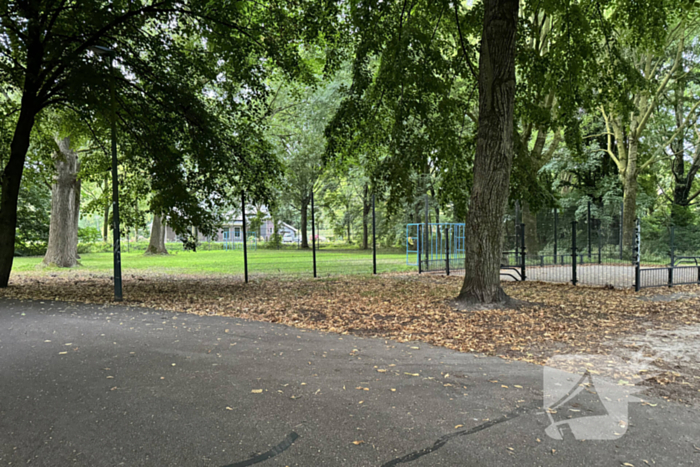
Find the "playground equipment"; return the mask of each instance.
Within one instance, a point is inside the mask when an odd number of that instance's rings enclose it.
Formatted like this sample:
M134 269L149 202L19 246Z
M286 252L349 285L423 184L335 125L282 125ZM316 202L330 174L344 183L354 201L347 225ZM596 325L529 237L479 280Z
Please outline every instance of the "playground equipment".
M418 267L425 270L450 268L455 269L463 269L465 250L465 223L437 223L419 224L406 224L406 265Z

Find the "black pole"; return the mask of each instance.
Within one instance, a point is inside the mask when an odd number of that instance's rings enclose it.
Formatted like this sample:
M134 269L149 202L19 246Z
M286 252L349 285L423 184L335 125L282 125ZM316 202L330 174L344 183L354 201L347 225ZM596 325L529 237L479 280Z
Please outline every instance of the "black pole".
M641 256L640 252L641 244L641 234L640 221L638 217L636 220L634 253L635 267L635 283L634 285L635 291L639 291L641 287Z
M602 219L598 219L598 263L602 265Z
M675 225L671 225L670 238L670 254L671 266L675 268Z
M418 271L420 275L422 273L422 269L421 248L422 241L421 232L421 226L422 225L418 224L418 232L417 239L418 237L417 252Z
M519 234L518 227L520 224L520 206L519 201L515 201L515 206L514 230L515 238L515 259L516 264L520 255L519 248Z
M521 223L520 227L521 239L521 280L524 281L526 280L526 258L525 235L525 224Z
M449 276L450 274L450 236L449 232L450 228L449 226L446 226L446 275Z
M377 251L376 242L376 224L375 201L375 196L373 193L372 198L372 231L373 241L372 239L373 245L373 274L377 275L377 266L376 255Z
M425 198L425 230L424 234L425 238L425 243L424 247L425 251L426 270L430 270L430 265L429 260L430 250L428 247L430 243L430 239L429 238L431 230L429 227L430 220L429 201L428 195L426 193Z
M314 196L313 191L312 189L311 196L312 232L312 244L313 266L313 277L316 278L317 276L316 252L315 243L315 219Z
M113 239L114 285L115 301L122 301L123 296L122 285L121 260L120 229L119 203L118 196L117 136L116 133L116 107L115 84L113 58L110 54L110 82L111 104L111 141L112 163L113 210Z
M573 220L572 223L572 284L575 285L577 284L577 252L576 235L577 221Z
M558 209L554 207L554 264L557 264L557 256L558 236Z
M588 252L589 262L591 262L592 254L592 249L591 226L591 205L590 200L587 204L587 224L588 246Z
M246 225L245 202L245 192L242 192L242 226L243 236L244 268L245 282L248 283L248 270L247 249L247 234Z
M668 286L671 287L673 286L673 272L675 265L675 225L672 225L670 235L670 266L668 272Z

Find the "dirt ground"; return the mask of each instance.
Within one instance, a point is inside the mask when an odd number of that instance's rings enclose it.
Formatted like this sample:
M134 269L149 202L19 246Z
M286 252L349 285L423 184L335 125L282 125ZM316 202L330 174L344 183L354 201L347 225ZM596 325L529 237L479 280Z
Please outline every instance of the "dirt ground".
M461 351L481 353L540 364L557 355L607 355L618 358L641 370L642 378L638 383L655 395L689 403L700 403L700 287L684 286L671 289L647 289L640 292L537 282L502 283L506 292L523 305L511 308L460 310L452 306L462 278L427 275L348 276L314 280L257 280L248 284L231 277L199 277L156 275L129 275L124 278L124 304L206 315L223 315L332 332L384 337L402 341L420 341ZM110 305L114 287L109 277L82 273L78 271L39 276L28 274L14 275L9 288L0 290L0 298L57 300Z

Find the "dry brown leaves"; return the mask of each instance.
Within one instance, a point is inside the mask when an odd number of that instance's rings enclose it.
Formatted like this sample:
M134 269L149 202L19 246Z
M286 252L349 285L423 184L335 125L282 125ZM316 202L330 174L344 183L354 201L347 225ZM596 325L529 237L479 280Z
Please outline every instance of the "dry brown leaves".
M221 277L151 276L126 276L124 282L124 304L206 315L222 315L332 332L384 337L402 341L420 341L461 351L477 352L543 364L547 357L557 353L605 353L610 350L605 341L624 334L641 333L652 328L670 328L700 322L700 298L693 297L671 302L643 301L632 290L612 290L532 282L503 284L510 297L530 303L517 309L497 309L462 312L454 309L449 303L458 293L461 279L457 277L402 275L404 276L344 277L316 280L259 280L246 284L238 279ZM0 297L20 299L44 299L103 304L111 302L114 287L108 277L34 277L28 274L13 277L9 288L0 291ZM667 292L649 289L641 295ZM673 292L699 289L676 287Z

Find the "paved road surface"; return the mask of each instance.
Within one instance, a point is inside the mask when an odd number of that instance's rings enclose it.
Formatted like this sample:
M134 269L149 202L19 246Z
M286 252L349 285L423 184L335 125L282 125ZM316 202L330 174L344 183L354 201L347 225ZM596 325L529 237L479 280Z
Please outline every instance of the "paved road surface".
M700 465L700 429L700 410L661 400L652 405L631 404L628 432L615 442L549 438L544 431L550 422L542 410L542 369L536 366L454 352L429 346L297 330L283 326L216 317L201 317L133 308L0 300L0 465L63 466L371 466L647 466Z

